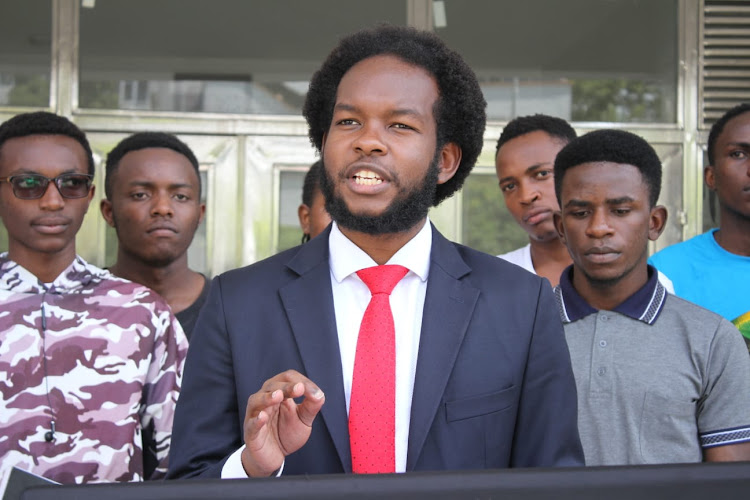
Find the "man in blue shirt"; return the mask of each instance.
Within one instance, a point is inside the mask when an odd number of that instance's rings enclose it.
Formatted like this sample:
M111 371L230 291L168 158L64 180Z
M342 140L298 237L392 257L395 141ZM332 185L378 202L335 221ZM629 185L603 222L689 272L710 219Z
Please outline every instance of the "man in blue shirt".
M734 323L744 335L746 343L750 346L750 295L747 288L750 283L750 104L740 104L727 112L712 126L708 141L708 157L710 165L705 169L704 176L707 187L716 193L720 208L720 226L689 240L669 247L652 256L650 262L672 281L677 295L702 306L723 316Z

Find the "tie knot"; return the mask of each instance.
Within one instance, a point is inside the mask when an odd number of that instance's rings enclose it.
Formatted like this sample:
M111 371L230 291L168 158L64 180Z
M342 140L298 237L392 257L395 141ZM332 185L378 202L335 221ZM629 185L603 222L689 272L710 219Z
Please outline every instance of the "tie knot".
M379 294L385 294L389 295L398 282L408 273L408 268L398 265L383 265L362 269L356 273L368 287L372 295Z

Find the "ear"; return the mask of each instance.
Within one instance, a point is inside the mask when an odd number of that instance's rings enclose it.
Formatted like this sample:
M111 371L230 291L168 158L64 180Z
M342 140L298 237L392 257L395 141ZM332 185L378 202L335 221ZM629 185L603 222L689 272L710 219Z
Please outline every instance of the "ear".
M206 207L205 203L202 203L199 208L200 212L198 223L199 226L203 221L205 217Z
M320 159L322 160L323 157L323 153L327 139L327 132L324 132L324 133L321 140L321 147L319 152L320 154Z
M100 210L104 219L109 226L114 228L115 227L113 215L112 204L110 200L106 199L102 199L100 203Z
M438 184L442 184L450 180L455 174L461 162L462 154L462 149L455 143L451 142L446 144L441 148L439 165Z
M561 241L567 246L567 242L565 236L564 226L563 224L562 215L560 211L555 211L553 214L553 220L554 226Z
M668 213L666 207L659 205L651 208L649 220L649 232L648 236L650 241L656 241L659 237L665 228L668 217Z
M715 184L715 172L713 166L709 165L704 170L704 180L708 188L713 191L716 189Z
M298 215L300 226L304 234L310 234L310 207L303 203L298 208Z
M94 196L96 186L92 184L92 185L89 192L87 197L86 208L85 213L87 213L90 206L90 204Z

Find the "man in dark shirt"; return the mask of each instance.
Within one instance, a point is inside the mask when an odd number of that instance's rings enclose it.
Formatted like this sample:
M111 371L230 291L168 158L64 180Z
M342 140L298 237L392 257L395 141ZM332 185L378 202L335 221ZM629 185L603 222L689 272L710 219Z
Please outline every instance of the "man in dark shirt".
M108 154L106 165L105 198L101 203L101 211L108 224L116 229L119 243L116 262L109 269L113 274L147 286L163 296L175 314L189 339L200 310L206 299L210 283L205 276L189 268L187 252L195 233L205 214L205 204L201 203L201 184L198 161L188 146L174 136L166 133L136 133L122 141Z

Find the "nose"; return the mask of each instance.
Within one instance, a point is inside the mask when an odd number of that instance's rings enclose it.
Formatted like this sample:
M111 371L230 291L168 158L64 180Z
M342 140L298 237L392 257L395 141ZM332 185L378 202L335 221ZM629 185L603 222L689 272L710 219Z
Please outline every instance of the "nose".
M383 154L387 153L387 147L382 136L382 130L378 124L370 122L370 123L363 125L355 140L354 145L355 150L366 155Z
M541 195L538 189L534 185L530 186L523 182L521 182L518 187L519 189L520 200L522 204L530 204L540 199Z
M589 219L589 223L586 229L586 234L592 238L600 239L613 234L614 231L609 221L606 210L595 210Z
M163 217L172 216L174 212L173 213L172 201L171 196L167 193L159 193L154 196L152 208L151 212L153 216L161 216Z
M64 199L60 193L59 190L54 182L49 182L45 192L40 199L40 207L45 210L53 211L60 210L64 207L65 203Z

